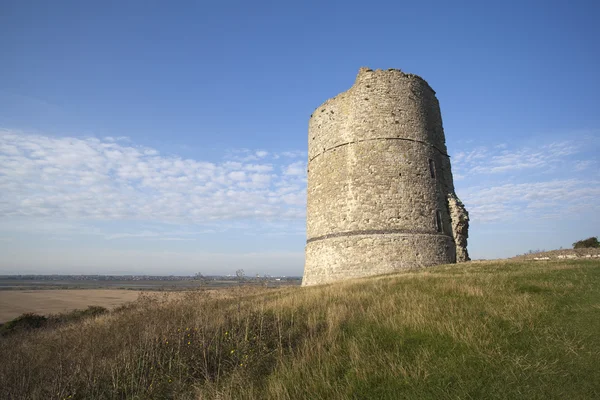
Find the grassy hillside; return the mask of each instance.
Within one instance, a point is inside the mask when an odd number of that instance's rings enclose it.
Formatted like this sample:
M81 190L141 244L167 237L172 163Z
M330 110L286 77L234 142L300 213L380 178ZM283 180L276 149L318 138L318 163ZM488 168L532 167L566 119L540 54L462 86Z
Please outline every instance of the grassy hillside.
M49 329L0 338L0 398L15 399L69 398L74 399L170 398L187 399L327 399L470 398L585 399L600 398L600 260L579 260L555 262L486 262L446 266L319 287L276 289L241 288L230 292L231 297L216 298L199 292L172 298L146 297L116 312Z

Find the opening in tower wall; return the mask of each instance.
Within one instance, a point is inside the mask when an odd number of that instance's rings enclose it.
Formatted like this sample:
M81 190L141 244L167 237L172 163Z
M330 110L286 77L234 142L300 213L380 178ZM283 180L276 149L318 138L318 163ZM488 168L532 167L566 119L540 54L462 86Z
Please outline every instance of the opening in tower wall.
M443 229L441 221L441 213L438 209L436 212L436 224L437 232L443 233Z
M430 174L432 179L435 179L436 175L435 174L435 165L434 160L430 159L429 160L429 164Z

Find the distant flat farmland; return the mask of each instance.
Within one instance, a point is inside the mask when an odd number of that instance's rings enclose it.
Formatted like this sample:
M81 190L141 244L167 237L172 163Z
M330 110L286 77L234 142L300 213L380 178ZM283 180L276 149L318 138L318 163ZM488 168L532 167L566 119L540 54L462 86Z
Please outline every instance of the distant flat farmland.
M23 290L46 289L122 289L145 290L180 290L197 288L202 285L198 281L188 280L183 281L175 280L71 280L67 279L63 280L31 279L0 279L0 290ZM232 281L227 282L211 281L209 286L219 286L235 284L237 283Z
M200 289L209 292L224 292L220 289L235 287L240 284L233 280L212 280L205 282L190 280L117 280L100 281L88 280L0 279L0 323L4 323L24 313L33 313L44 315L59 313L76 309L84 309L90 306L102 306L110 309L130 301L136 300L141 292L158 294L168 292L173 293L191 291ZM273 287L292 285L298 285L302 282L298 279L292 281L246 282L246 285Z
M0 290L0 323L6 322L22 314L31 312L43 315L58 313L75 309L83 309L91 305L103 306L109 309L127 302L132 301L137 299L140 293L139 291L129 290L105 289L89 289L77 290L66 289L64 290Z

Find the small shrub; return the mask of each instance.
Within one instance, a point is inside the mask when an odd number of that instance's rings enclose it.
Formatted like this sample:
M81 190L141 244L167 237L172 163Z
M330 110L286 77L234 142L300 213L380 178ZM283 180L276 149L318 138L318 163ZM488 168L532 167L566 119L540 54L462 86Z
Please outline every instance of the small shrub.
M600 248L600 242L599 242L597 237L591 237L584 240L576 241L578 242L573 243L573 247L574 249L593 248Z
M10 334L38 329L46 326L48 322L48 318L44 317L44 316L32 313L26 313L4 324L0 328L0 335L4 336Z
M78 322L84 319L104 314L110 311L102 306L88 306L88 308L82 310L78 309L63 313L51 315L47 317L33 313L26 313L0 326L0 335L5 336L24 332L42 328L51 328L70 323Z

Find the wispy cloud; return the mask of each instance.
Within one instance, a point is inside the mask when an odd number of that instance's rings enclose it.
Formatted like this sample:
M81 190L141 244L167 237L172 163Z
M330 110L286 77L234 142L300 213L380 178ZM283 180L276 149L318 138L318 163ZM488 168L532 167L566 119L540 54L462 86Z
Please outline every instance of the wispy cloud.
M7 232L25 229L47 232L61 231L67 234L85 230L90 234L100 235L109 240L134 238L146 240L188 240L190 236L184 232L166 228L148 229L141 228L107 233L99 229L89 229L88 221L131 221L164 224L196 224L208 229L260 230L264 234L299 233L305 216L306 180L306 151L277 152L245 149L230 150L221 162L210 162L162 154L156 149L136 145L125 138L93 138L53 137L0 130L0 214L5 222L20 218L37 221L33 224L21 223L12 230L5 224L0 224L0 230ZM453 154L452 161L458 194L469 208L473 222L490 222L528 218L564 218L568 215L594 212L599 215L600 179L594 154L590 155L587 143L570 140L556 140L534 146L502 143L485 145L473 143Z
M105 237L107 240L111 240L129 238L140 238L158 240L192 240L194 239L178 237L166 236L162 233L149 231L141 231L143 232L131 233L120 233L108 235Z
M556 180L545 182L536 182L515 184L509 183L496 186L486 187L478 186L466 188L461 195L464 198L473 219L480 222L533 218L551 218L566 217L572 213L596 215L600 212L600 181L586 181L574 179L567 180Z
M583 175L581 171L593 171L593 167L597 164L595 148L597 144L593 137L583 136L577 140L573 139L549 140L545 142L540 138L535 146L516 143L506 143L482 145L471 144L455 154L452 158L452 165L458 192L469 210L473 221L484 222L514 221L528 219L564 219L583 214L592 215L600 214L600 205L597 201L600 196L600 175L597 171Z
M578 171L582 171L594 168L597 168L598 162L595 160L580 160L575 162L575 170Z
M265 150L251 151L241 150L236 160L230 158L219 163L161 155L158 150L141 146L113 138L96 138L52 137L1 130L0 135L0 215L4 217L34 217L65 218L71 220L127 220L169 222L211 223L217 221L251 220L255 221L298 220L304 217L304 202L299 200L305 197L305 176L301 174L286 174L285 171L294 170L297 164L293 160L275 165L275 158Z
M480 146L467 150L458 151L452 158L453 166L461 175L494 174L508 172L529 171L537 169L553 170L563 167L570 161L569 157L580 152L585 149L585 141L563 140L535 146L509 146L505 143L489 146ZM570 167L574 168L575 164L571 163Z
M284 167L283 173L287 176L294 176L303 177L306 175L307 163L303 161L298 161Z
M300 158L305 159L308 154L304 151L294 151L272 152L265 150L255 150L244 148L232 149L227 150L225 158L229 160L243 162L258 161L269 158L273 160L277 160L281 158L294 159Z

